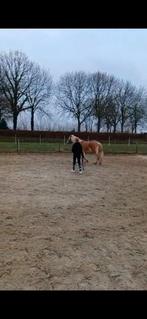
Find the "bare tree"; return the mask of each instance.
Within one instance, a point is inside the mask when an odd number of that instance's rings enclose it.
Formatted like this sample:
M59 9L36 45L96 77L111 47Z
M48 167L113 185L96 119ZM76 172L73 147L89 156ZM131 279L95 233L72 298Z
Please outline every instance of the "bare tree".
M102 125L102 122L105 117L105 111L109 101L112 89L113 84L115 80L113 76L109 76L105 73L96 72L96 73L91 74L89 77L89 82L91 93L91 97L92 111L93 109L92 113L95 117L97 120L97 132L101 132L100 131Z
M80 71L81 72L69 73L68 73L61 77L56 87L56 99L57 107L64 112L65 112L72 115L72 117L76 119L78 123L78 133L79 131L80 133L81 125L90 114L91 112L90 102L89 91L88 79L86 74L84 72Z
M28 89L26 93L27 101L31 111L31 129L33 132L34 128L34 115L37 110L41 113L49 117L52 115L46 110L46 106L48 106L50 97L51 97L52 87L52 79L49 73L50 72L44 71L46 70L41 69L39 65L34 65L32 70L33 78L32 82Z
M5 96L0 93L0 120L3 118L8 118L10 114L10 106L9 106L7 101L5 97Z
M140 123L141 125L142 120L144 120L145 116L145 110L144 106L145 98L145 92L143 88L138 89L134 88L134 94L130 108L130 115L129 120L131 127L131 131L136 134L137 132L137 128Z
M147 129L147 91L145 91L144 101L143 104L144 116L142 120L142 124L145 129Z
M121 130L122 134L124 132L125 124L128 120L130 116L130 109L134 99L134 92L135 88L134 88L129 81L125 82L123 81L119 81L119 85L118 94L117 102L119 106L120 110L120 120Z
M105 122L107 130L107 132L111 132L115 133L117 128L117 126L120 120L120 115L119 108L116 101L112 99L112 100L109 101L106 109L105 110Z
M93 128L94 117L90 115L88 115L90 116L86 118L84 122L85 126L86 133L87 132L92 132Z
M26 55L18 51L14 51L16 52L11 52L8 54L5 53L0 55L0 89L6 100L10 108L10 111L13 117L13 129L16 130L17 126L17 122L18 114L23 111L27 109L28 109L26 93L28 90L32 81L32 72L33 63L30 62Z
M105 109L104 120L107 128L107 132L111 132L112 130L115 134L117 127L117 126L120 121L120 109L118 101L118 100L119 83L117 79L113 78L112 82L111 80L111 85L107 99L107 104L106 102Z
M121 128L121 132L123 132L126 126L126 125L130 127L131 125L131 131L136 133L137 131L137 127L141 121L144 117L144 109L143 105L144 97L144 89L139 89L139 90L129 82L128 81L126 82L120 81L116 79L113 83L111 93L109 97L107 105L105 108L105 121L107 129L107 131L111 131L113 128L113 132L116 132L116 128L119 123L120 123Z

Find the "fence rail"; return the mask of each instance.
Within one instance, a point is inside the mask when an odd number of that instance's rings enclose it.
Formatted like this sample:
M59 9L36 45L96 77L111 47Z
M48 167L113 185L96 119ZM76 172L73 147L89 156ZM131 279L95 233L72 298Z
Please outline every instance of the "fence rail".
M28 140L28 138L19 138L11 140L1 140L0 138L0 152L11 153L19 153L17 154L24 153L40 153L61 152L71 152L71 144L66 144L66 141L62 139L48 139L46 140L42 139L36 140L34 139ZM104 143L103 142L104 152L106 154L147 154L147 144L145 141L144 143L132 141L126 142L122 141L112 142L110 140Z
M13 139L14 141L16 138L20 138L37 139L35 140L42 139L40 140L47 139L59 139L63 140L64 138L66 141L70 134L74 134L82 139L88 140L95 139L102 142L107 142L110 138L111 143L113 141L128 141L129 138L134 141L135 140L142 142L147 142L147 132L141 133L136 134L127 132L122 133L118 132L114 133L110 133L102 132L98 133L94 132L81 132L69 131L38 131L20 130L16 130L16 131L8 129L9 130L2 130L1 128L0 133L0 140L3 138Z

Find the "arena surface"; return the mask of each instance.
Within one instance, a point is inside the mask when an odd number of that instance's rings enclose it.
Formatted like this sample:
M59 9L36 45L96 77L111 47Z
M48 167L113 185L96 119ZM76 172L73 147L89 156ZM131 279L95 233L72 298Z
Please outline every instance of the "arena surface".
M94 156L89 155L89 161L82 175L72 173L72 154L27 154L23 155L5 154L0 154L0 290L7 290L114 290L147 289L147 156L105 156L103 166L97 166L93 164Z

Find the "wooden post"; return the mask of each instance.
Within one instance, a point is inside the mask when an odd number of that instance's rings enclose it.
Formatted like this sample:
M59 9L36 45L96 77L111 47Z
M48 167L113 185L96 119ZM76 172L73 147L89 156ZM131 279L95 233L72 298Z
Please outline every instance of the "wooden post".
M40 136L40 145L41 143L41 134Z
M130 137L129 135L128 144L129 146L130 144Z
M17 140L17 154L18 152L18 138Z
M20 142L18 138L17 140L17 153L19 153L20 149Z
M110 145L110 135L109 137L109 141L108 145Z
M138 143L136 141L136 155L138 152Z

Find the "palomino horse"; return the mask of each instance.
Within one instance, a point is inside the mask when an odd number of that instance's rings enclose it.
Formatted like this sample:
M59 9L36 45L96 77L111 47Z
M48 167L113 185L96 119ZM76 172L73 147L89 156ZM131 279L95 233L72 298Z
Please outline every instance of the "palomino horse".
M83 140L74 135L70 135L67 141L67 144L70 140L73 144L74 143L78 140L82 146L83 150L83 154L86 161L88 162L87 157L86 159L85 153L86 153L90 152L95 153L96 157L96 161L95 163L96 165L99 160L99 165L103 164L102 163L103 157L104 156L103 147L101 143L97 141L94 140L88 141Z

